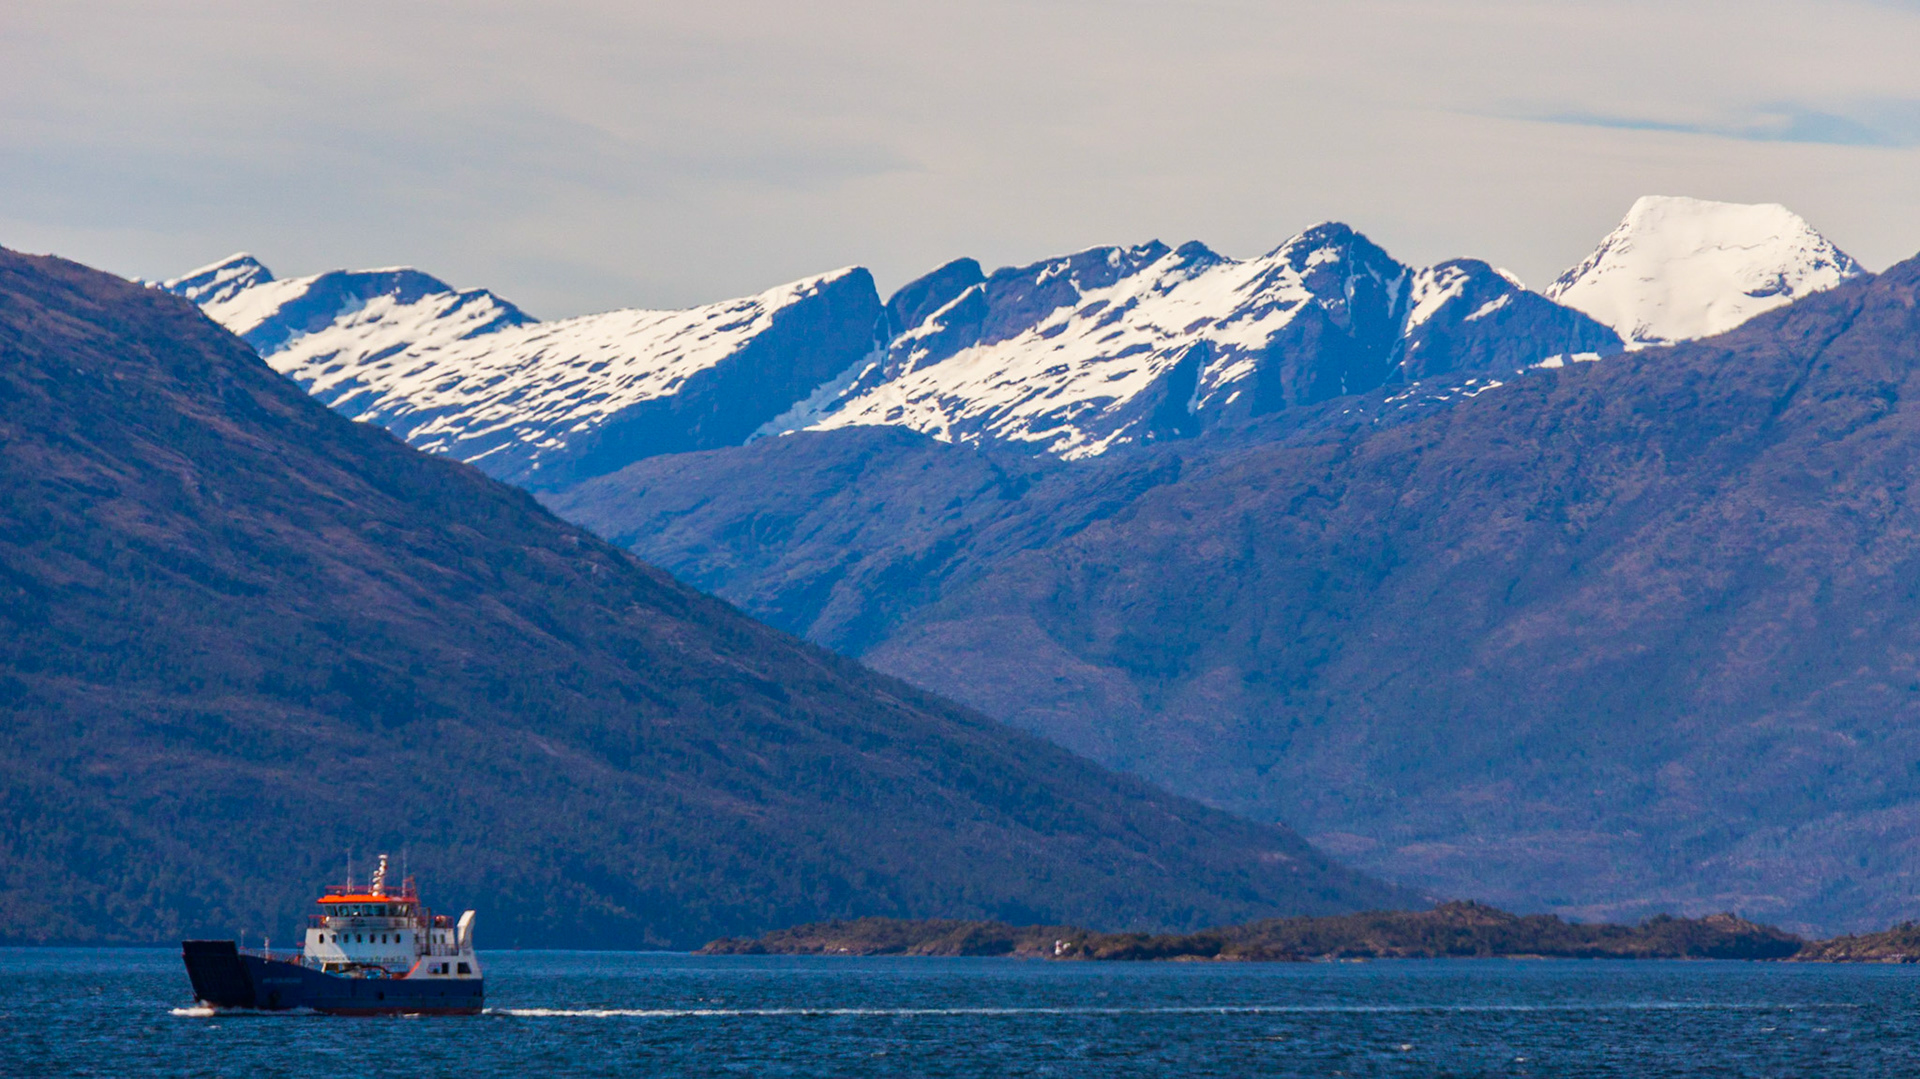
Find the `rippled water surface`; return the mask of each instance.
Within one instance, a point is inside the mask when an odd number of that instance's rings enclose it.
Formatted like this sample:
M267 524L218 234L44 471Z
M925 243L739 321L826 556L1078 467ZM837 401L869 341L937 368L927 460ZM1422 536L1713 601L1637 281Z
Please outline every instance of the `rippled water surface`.
M1867 1076L1920 1075L1920 969L1908 967L1665 962L1461 961L1348 964L1067 964L996 960L715 957L629 953L514 952L485 954L490 1012L465 1018L343 1018L304 1014L202 1014L192 1008L186 975L174 950L0 949L0 1076L284 1076L384 1074L422 1076L723 1075L774 1076Z

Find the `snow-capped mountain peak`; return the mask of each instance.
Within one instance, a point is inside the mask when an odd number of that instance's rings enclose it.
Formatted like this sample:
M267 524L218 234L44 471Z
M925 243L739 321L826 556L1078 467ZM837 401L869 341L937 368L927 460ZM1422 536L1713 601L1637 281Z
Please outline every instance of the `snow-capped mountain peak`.
M242 291L275 280L270 271L252 255L242 252L160 283L158 287L201 305L229 300Z
M301 277L266 281L225 295L198 301L211 317L250 343L277 368L290 373L313 359L353 365L366 357L390 353L396 346L460 340L537 321L509 302L484 289L460 290L409 266L357 271L339 270Z
M908 426L939 439L1018 442L1069 459L1096 456L1122 444L1191 436L1206 427L1377 388L1388 382L1463 371L1508 373L1562 351L1617 351L1620 342L1605 327L1520 288L1484 263L1465 259L1416 273L1346 224L1316 225L1256 259L1231 260L1194 241L1175 249L1157 241L1132 247L1100 247L983 276L972 261L951 263L903 289L889 312L923 312L919 324L900 326L884 350L775 420L760 433L873 425Z
M1638 199L1621 222L1586 260L1566 272L1547 289L1545 295L1613 327L1632 349L1724 333L1763 312L1836 285L1862 272L1857 263L1790 210L1778 204L1737 204L1671 196L1649 196Z
M198 301L209 316L251 344L269 364L344 414L383 425L423 450L451 454L501 477L532 485L618 468L641 455L738 443L760 425L871 348L880 304L869 273L853 267L808 278L752 296L681 311L621 310L542 324L486 289L459 290L417 269L339 270L277 281L252 259L240 255L161 286Z

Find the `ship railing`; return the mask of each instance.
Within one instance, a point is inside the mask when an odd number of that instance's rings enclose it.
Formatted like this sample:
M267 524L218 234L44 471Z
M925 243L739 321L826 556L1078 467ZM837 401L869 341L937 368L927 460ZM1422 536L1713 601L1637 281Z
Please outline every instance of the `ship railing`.
M376 927L399 924L405 927L437 928L452 929L457 927L457 920L454 916L431 914L423 908L414 914L378 916L317 913L307 915L308 927L317 927L328 923L354 926L369 925Z
M313 914L307 916L307 928L323 928L331 926L355 929L389 930L404 929L427 929L427 920L408 916L388 916L384 917Z

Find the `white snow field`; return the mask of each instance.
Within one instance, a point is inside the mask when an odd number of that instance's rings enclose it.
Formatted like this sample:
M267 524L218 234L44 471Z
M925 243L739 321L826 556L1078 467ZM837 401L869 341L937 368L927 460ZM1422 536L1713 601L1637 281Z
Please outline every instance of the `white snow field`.
M673 394L689 376L723 361L769 327L776 313L856 270L849 268L783 285L757 295L678 311L622 310L551 322L537 322L486 290L457 291L419 271L397 268L260 281L203 303L206 314L256 345L267 362L337 410L387 426L418 448L474 462L511 445L553 450L633 404ZM234 277L222 262L167 284ZM257 340L264 328L294 322L283 340ZM289 316L298 303L315 307L310 319Z
M1779 204L1746 205L1670 196L1649 196L1638 199L1618 226L1589 257L1548 286L1544 295L1610 325L1632 349L1711 336L1731 329L1759 314L1836 285L1862 272L1857 263L1798 216Z
M833 309L843 347L832 363L808 368L798 393L751 361L752 374L699 394L779 396L753 403L755 437L866 425L906 426L943 441L1000 440L1072 460L1272 407L1275 393L1293 402L1436 378L1429 388L1487 387L1525 366L1556 366L1617 350L1604 327L1633 349L1708 336L1863 272L1853 260L1783 206L1642 197L1593 254L1539 295L1487 264L1465 259L1420 269L1401 264L1344 224L1316 225L1257 259L1228 259L1198 244L1104 247L983 276L975 264L953 299L886 341L850 324L860 305ZM847 267L740 298L680 311L623 310L542 324L486 289L459 290L414 269L338 271L278 281L252 256L237 255L163 284L254 345L271 365L341 412L386 426L420 449L450 454L521 479L560 452L587 453L588 436L640 402L657 402L617 429L651 425L668 398L708 407L687 380L739 354L774 325L775 315L835 287L872 292L864 271ZM752 354L791 353L827 332L816 328L771 339Z

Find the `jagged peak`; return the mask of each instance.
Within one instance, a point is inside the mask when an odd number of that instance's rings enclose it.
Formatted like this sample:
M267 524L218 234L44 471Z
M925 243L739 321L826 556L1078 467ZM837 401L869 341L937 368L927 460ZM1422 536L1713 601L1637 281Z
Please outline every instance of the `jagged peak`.
M1325 221L1306 229L1258 260L1283 266L1304 278L1316 277L1316 272L1339 266L1343 276L1361 272L1377 279L1384 285L1404 275L1408 269L1362 232L1342 222Z
M242 290L274 281L271 271L253 255L245 252L237 252L222 259L198 268L180 276L160 282L158 288L198 303L207 303L230 299Z
M266 266L250 252L240 251L190 271L171 281L179 281L194 277L213 274L230 269L244 269L256 272L269 273Z
M886 300L883 336L889 339L920 325L932 314L944 308L962 294L987 280L979 261L967 256L947 262L900 287Z

